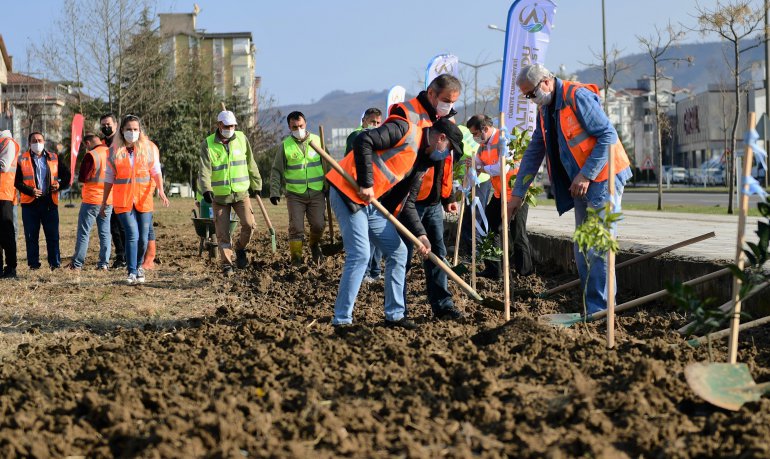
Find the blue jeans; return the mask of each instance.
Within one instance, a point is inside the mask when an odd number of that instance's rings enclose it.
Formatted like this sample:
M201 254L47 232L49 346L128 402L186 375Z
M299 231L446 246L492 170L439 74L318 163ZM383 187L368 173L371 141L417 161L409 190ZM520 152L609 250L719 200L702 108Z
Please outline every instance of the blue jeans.
M463 220L460 224L462 225L461 240L467 247L470 254L471 242L471 207L467 205L464 213ZM488 180L476 186L476 195L480 201L482 209L487 210L486 209L492 190L491 180ZM476 221L483 226L483 221L480 212L476 212ZM480 243L482 238L478 232L476 232L477 248ZM468 195L468 200L470 200L470 192Z
M580 251L575 243L573 249L581 284L585 293L587 314L592 314L606 309L607 301L607 263L606 254L589 250L587 260ZM588 206L597 209L603 207L608 197L606 181L602 183L592 182L590 186L596 187L595 191L590 189L586 198L574 198L575 220L576 228L586 220ZM621 203L624 184L618 179L616 183L616 194L613 205L613 212L617 213L622 211ZM612 233L616 235L617 227L616 223L612 229ZM590 262L590 275L587 269Z
M78 223L75 248L72 260L72 265L77 268L81 268L84 264L88 249L91 231L95 220L96 222L100 245L98 267L108 267L111 248L111 241L110 220L112 212L112 206L106 206L105 211L105 217L100 217L100 205L84 203L82 203L80 209L78 217Z
M373 243L370 246L370 253L371 253L367 274L370 277L375 278L380 276L382 271L381 267L382 253Z
M41 201L37 199L35 202L22 205L22 219L24 230L27 254L27 263L29 267L35 269L40 268L39 251L39 239L40 227L42 226L46 238L47 254L47 259L50 267L55 268L60 266L59 231L59 220L58 207L48 200Z
M352 212L345 201L334 187L330 189L330 203L339 224L346 255L335 306L333 324L350 324L353 320L352 316L355 301L370 258L370 241L383 253L386 260L385 267L385 286L384 299L385 320L396 321L404 317L405 309L403 295L407 250L393 225L371 205L367 206L356 212Z
M429 303L434 313L454 306L451 293L448 289L447 282L447 274L427 258L423 263L426 279L426 290ZM431 245L431 251L443 260L446 255L446 249L443 236L443 220L444 214L442 205L439 203L429 206L416 205L416 209L426 231L428 239ZM412 243L404 241L407 247L407 260L406 273L410 268L414 248ZM407 287L405 282L404 289L404 297L406 303L407 293Z
M119 219L125 233L125 256L128 274L137 274L137 260L143 260L147 245L149 229L152 224L152 212L139 212L134 208L129 212L118 214Z

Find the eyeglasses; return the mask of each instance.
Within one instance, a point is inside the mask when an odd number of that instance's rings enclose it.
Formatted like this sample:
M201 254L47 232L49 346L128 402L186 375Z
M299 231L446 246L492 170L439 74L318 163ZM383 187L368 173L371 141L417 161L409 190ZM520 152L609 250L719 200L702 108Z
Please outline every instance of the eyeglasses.
M524 94L525 99L532 99L535 97L535 93L541 84L545 81L547 80L543 79L538 82L537 85L534 86L533 90L529 92Z

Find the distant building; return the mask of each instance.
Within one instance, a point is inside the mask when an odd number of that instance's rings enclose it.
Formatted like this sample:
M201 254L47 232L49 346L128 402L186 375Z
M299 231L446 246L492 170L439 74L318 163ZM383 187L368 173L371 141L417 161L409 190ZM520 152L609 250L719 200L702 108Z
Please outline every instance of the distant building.
M30 132L37 131L43 132L50 148L69 136L69 120L65 120L64 115L65 105L75 103L77 98L70 83L45 80L18 73L9 72L3 98L4 116L14 136L24 149L27 145L27 137Z
M171 78L182 72L194 57L198 58L203 69L210 69L216 94L223 99L235 96L247 100L253 114L252 123L256 121L258 99L257 94L260 82L259 77L255 77L255 46L250 32L209 33L196 27L196 20L198 12L197 6L193 13L173 13L159 14L161 36L165 39L164 48L167 53L172 56Z

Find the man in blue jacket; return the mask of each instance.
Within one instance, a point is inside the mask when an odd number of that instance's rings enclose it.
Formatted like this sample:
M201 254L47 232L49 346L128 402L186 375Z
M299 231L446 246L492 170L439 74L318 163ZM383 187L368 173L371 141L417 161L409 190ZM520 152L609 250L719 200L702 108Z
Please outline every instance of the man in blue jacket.
M614 169L616 173L616 189L612 212L621 212L621 198L625 184L632 175L627 156L619 142L617 133L603 110L596 86L564 81L556 77L542 65L534 64L523 67L517 77L517 85L524 96L538 105L537 125L528 148L524 154L508 211L509 218L521 207L523 198L527 189L545 157L557 208L560 216L574 207L576 227L583 223L587 214L587 208L602 209L608 200L608 153L612 151ZM575 258L582 285L586 294L587 312L591 314L606 309L607 300L606 285L607 271L606 260L603 253L588 252L588 261L574 246Z

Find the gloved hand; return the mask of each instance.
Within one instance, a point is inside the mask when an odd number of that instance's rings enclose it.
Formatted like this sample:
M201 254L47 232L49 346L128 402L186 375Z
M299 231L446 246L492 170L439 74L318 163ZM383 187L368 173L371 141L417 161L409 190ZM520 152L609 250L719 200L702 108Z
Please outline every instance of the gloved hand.
M255 190L249 189L248 193L250 198L253 198L257 196L260 190Z
M214 200L214 196L212 191L208 191L203 194L203 198L206 203L211 204L213 201Z
M270 197L270 201L273 205L277 205L280 201L280 197Z

